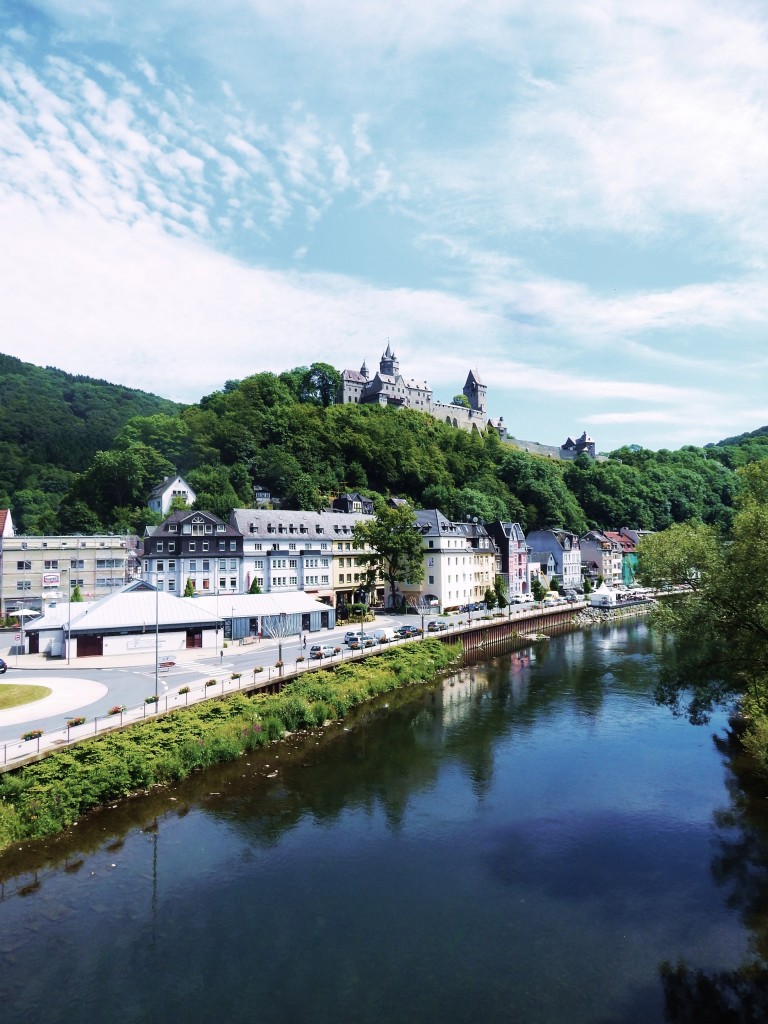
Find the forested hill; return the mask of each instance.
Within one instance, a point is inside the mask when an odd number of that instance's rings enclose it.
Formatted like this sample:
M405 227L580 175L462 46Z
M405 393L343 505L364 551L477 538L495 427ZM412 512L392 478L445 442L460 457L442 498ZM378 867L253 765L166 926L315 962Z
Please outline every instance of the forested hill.
M181 407L170 401L136 390L79 375L75 376L53 368L42 368L8 355L0 354L0 504L13 510L14 520L29 514L31 528L54 528L56 518L50 514L71 484L75 474L86 469L97 451L111 447L118 430L133 417L159 413L177 414Z
M706 445L708 449L713 447L739 449L738 453L734 453L734 457L743 461L734 464L744 464L750 461L755 461L768 456L768 426L763 426L753 431L721 440L715 445Z
M524 528L559 526L581 532L593 526L608 528L625 525L654 530L693 519L728 529L739 484L738 467L768 456L768 436L758 432L705 448L686 447L678 451L620 449L603 463L584 456L570 463L534 456L502 443L494 433L469 434L413 410L333 404L339 373L322 362L280 374L262 373L230 383L195 405L183 407L148 394L48 368L42 369L0 354L0 504L10 508L18 531L40 533L110 530L141 532L152 517L145 506L150 489L166 475L178 470L198 492L198 505L226 518L232 506L251 506L254 484L266 485L286 508L321 508L342 490L355 489L371 494L404 496L421 507L439 507L451 518L507 519L520 522Z
M739 447L685 448L679 451L618 450L609 461L597 463L584 456L570 463L533 456L501 442L492 431L483 436L460 431L419 412L382 407L332 404L338 372L323 363L275 375L263 372L227 386L175 415L138 417L119 431L111 451L101 452L78 478L59 509L59 523L64 530L141 529L149 517L145 505L148 492L164 473L177 467L197 492L199 506L226 518L232 506L251 506L254 483L266 485L286 508L323 508L340 490L355 489L372 494L405 496L421 507L439 507L451 518L511 519L527 529L556 525L582 532L593 525L607 528L628 525L657 531L675 522L697 520L728 529L739 484L736 468L752 455Z

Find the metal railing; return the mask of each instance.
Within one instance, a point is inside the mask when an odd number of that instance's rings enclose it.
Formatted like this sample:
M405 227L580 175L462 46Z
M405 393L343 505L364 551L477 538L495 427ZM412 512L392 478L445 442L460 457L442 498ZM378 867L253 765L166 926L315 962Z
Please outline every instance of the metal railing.
M377 654L393 645L419 641L422 636L386 642L379 641L374 646L356 650L340 645L337 654L313 660L299 651L296 657L281 667L269 666L236 672L218 673L201 682L181 687L155 698L151 696L133 707L121 706L78 725L67 725L54 731L29 730L30 737L0 744L0 772L19 767L44 755L96 736L199 702L244 690L251 692L295 679L305 672ZM511 619L524 620L542 614L539 605L510 606L503 611L480 613L476 617L447 622L445 630L432 633L425 630L422 637L442 638ZM581 604L567 607L576 611ZM71 720L82 717L73 713Z

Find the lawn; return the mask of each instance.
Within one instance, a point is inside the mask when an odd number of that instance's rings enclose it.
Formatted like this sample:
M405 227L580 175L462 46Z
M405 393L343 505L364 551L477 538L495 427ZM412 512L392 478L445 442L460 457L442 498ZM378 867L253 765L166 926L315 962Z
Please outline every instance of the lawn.
M51 689L47 687L38 685L12 684L0 684L0 710L8 709L37 701L51 694Z

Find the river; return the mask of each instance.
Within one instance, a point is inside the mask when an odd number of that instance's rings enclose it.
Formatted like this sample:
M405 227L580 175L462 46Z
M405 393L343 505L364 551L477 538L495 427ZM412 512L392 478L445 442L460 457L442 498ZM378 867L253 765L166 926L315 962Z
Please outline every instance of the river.
M513 1022L521 1024L652 1024L668 1019L660 965L666 961L709 972L732 971L752 956L768 918L768 800L746 797L712 736L726 731L723 717L697 728L653 704L652 689L659 653L644 621L567 634L462 670L436 688L393 695L344 724L201 775L178 787L107 809L46 844L0 854L0 1011L4 1024L33 1021L113 1024L182 1020L186 1024L398 1022Z

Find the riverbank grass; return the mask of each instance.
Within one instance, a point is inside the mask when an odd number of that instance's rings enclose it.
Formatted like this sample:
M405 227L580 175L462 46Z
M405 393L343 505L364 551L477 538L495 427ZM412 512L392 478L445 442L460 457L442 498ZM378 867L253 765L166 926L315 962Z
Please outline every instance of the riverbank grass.
M40 838L61 832L89 810L151 787L183 779L193 772L219 762L234 760L245 752L282 738L285 733L320 726L330 720L342 720L353 708L377 696L405 686L427 682L457 661L462 651L461 644L446 645L436 640L422 640L365 660L310 673L286 685L280 693L249 696L240 693L179 709L50 755L43 760L0 776L0 849L15 841Z

